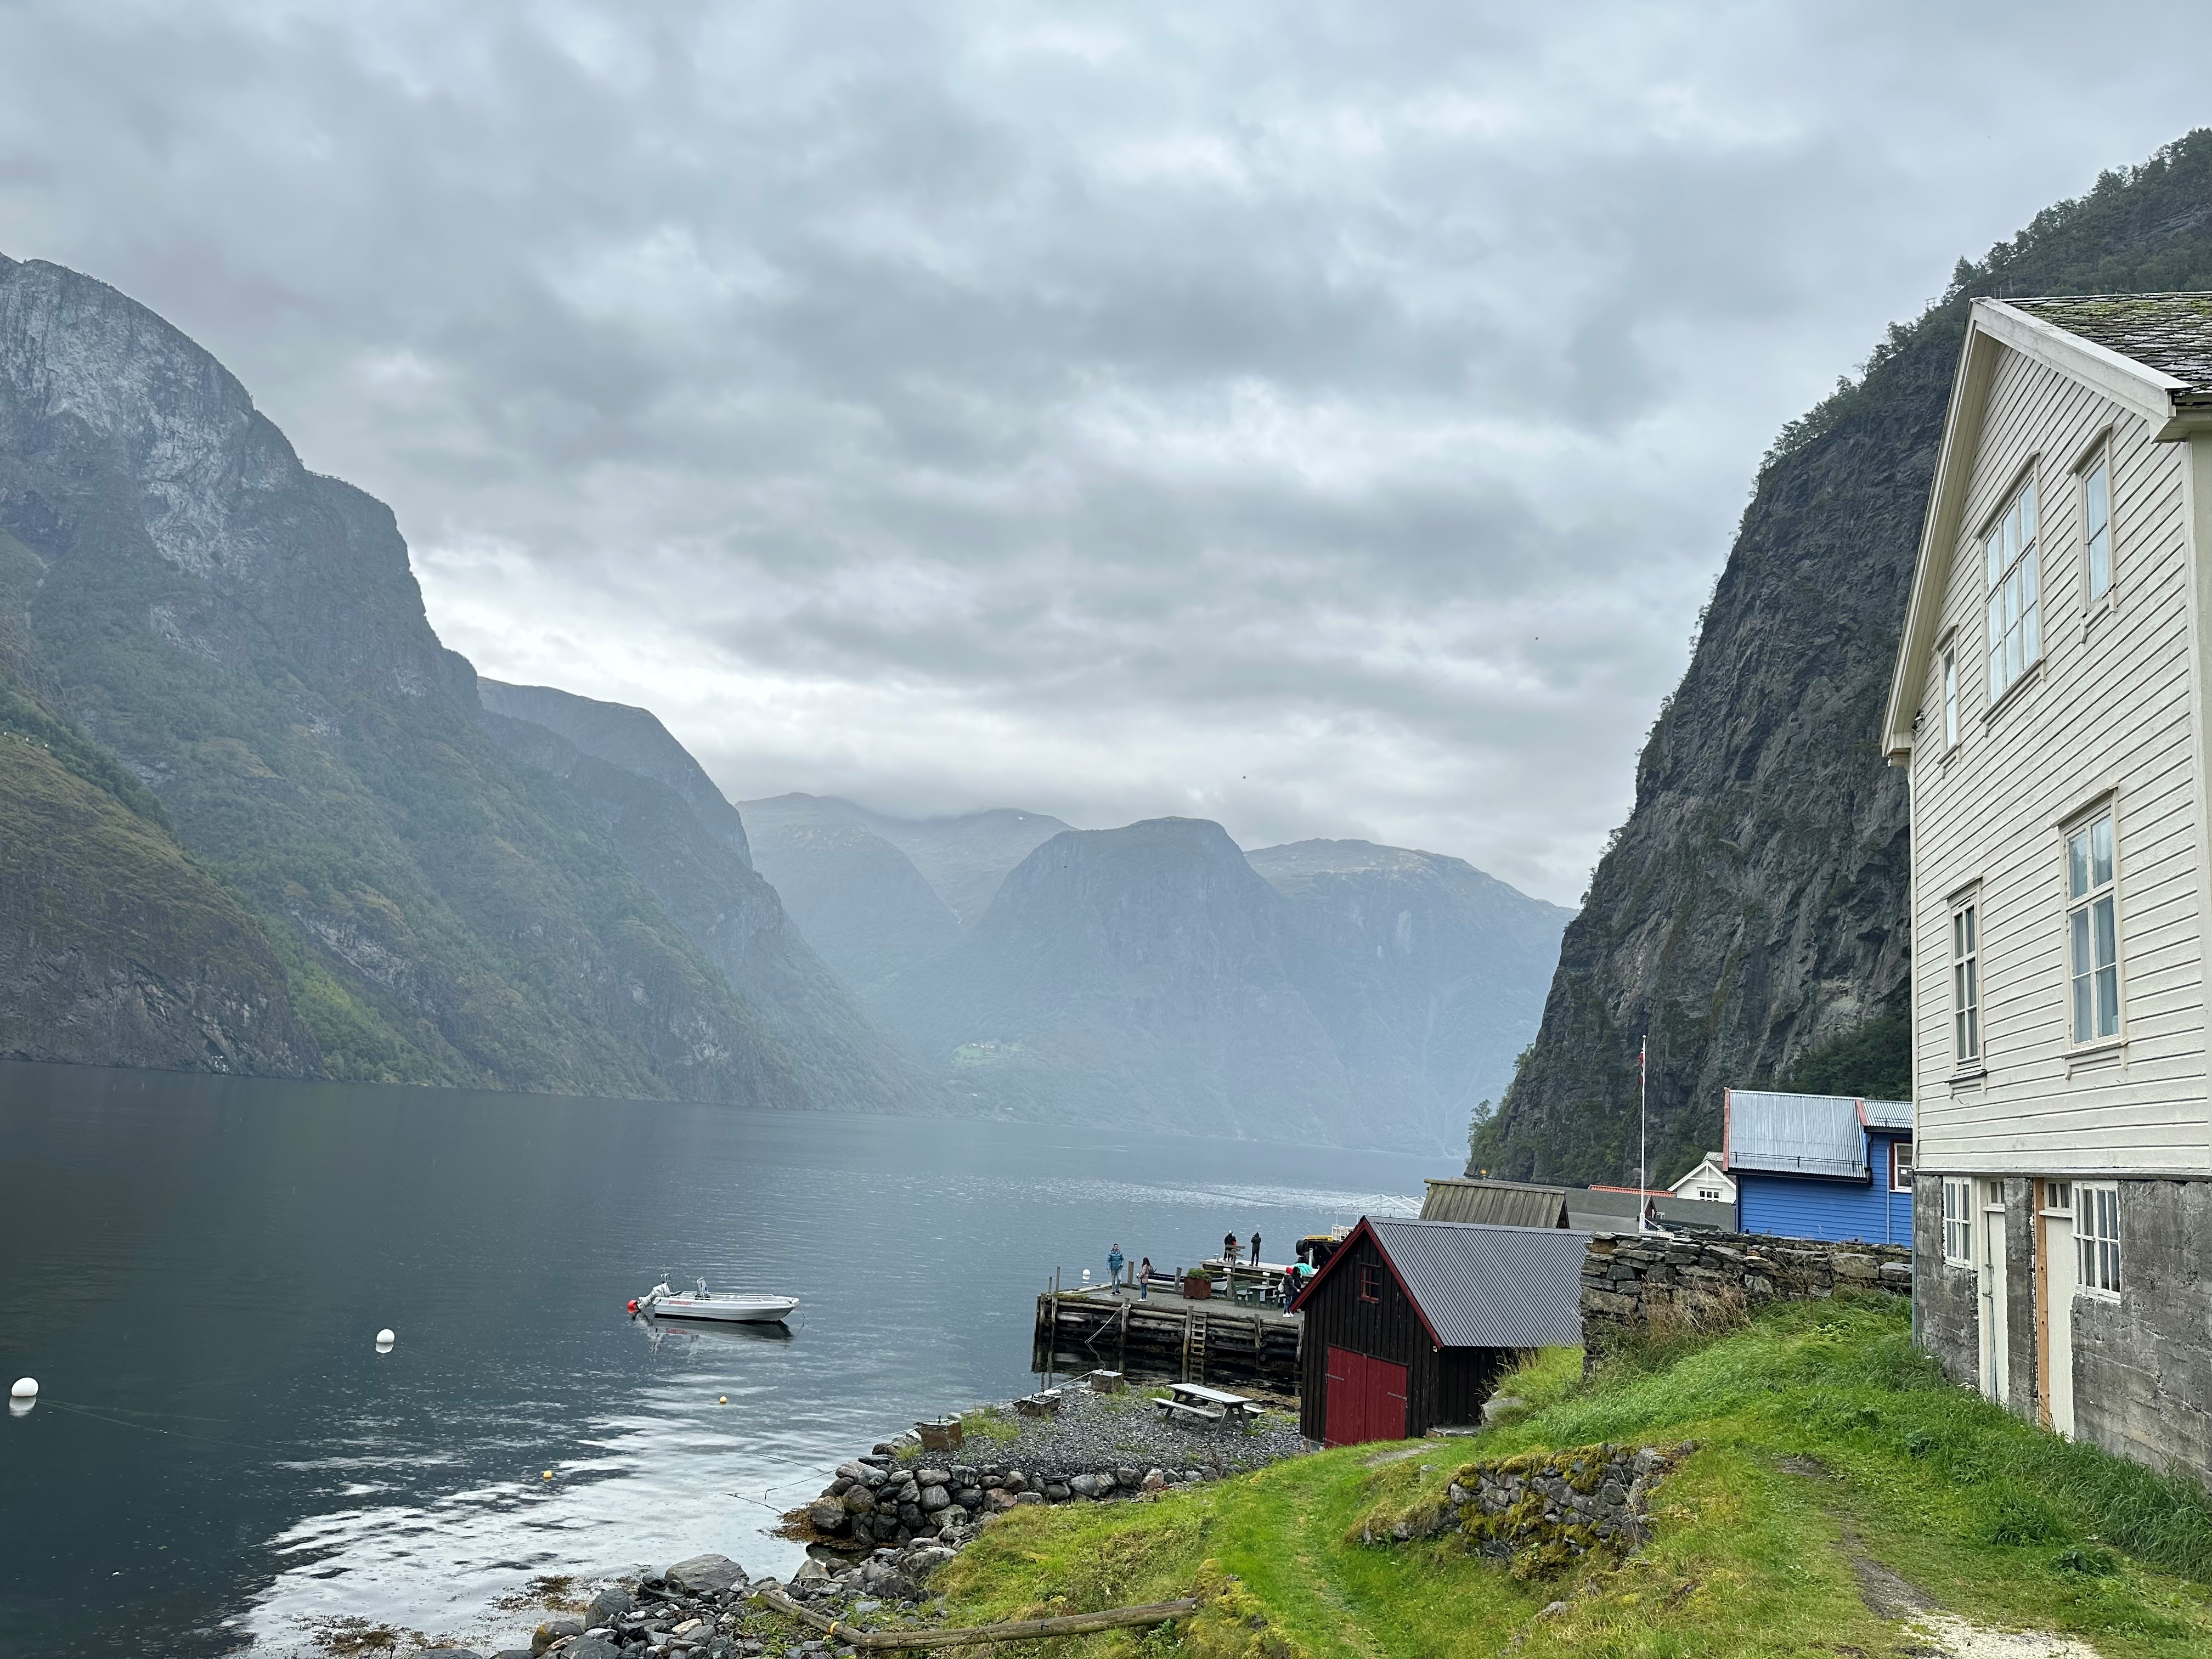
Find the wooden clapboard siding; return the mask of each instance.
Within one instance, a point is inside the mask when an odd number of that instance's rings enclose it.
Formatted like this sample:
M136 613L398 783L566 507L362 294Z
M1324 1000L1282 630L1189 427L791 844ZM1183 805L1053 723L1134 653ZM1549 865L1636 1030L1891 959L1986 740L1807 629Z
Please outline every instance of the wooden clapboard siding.
M1941 621L1959 655L1960 744L1947 755L1942 744L1942 651L1931 661L1913 759L1914 1058L1920 1168L1996 1172L2179 1170L2212 1164L2212 1115L2207 1112L2198 665L2190 619L2194 580L2187 549L2186 446L2156 442L2148 422L2059 370L2008 348L1996 364ZM2124 1046L2116 1053L2077 1054L2069 1040L2062 822L2106 788L2115 792ZM2035 477L2039 504L2043 649L2041 666L1992 714L1986 677L1981 532L2024 476ZM1978 903L1984 1078L1954 1083L1949 951L1951 896L1972 884ZM2112 461L2113 605L2088 605L2081 489L2074 465L2107 427Z

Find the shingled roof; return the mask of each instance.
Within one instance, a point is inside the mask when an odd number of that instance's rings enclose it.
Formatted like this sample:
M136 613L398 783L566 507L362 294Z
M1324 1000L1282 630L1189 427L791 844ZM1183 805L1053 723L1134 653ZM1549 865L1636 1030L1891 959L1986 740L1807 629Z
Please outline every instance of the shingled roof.
M2212 406L2212 293L2172 293L2008 299L2004 305L2183 382L2172 394L2176 406Z

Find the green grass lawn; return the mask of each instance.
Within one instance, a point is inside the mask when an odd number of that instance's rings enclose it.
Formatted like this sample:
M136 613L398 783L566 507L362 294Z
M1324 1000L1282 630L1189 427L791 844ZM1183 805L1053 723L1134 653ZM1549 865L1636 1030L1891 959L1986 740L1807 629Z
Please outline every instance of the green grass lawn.
M1906 1654L1916 1638L1866 1608L1851 1563L1853 1552L1888 1565L1946 1609L1994 1625L2071 1633L2108 1656L2212 1655L2212 1503L2199 1488L2035 1430L1947 1381L1911 1346L1904 1310L1886 1299L1780 1308L1723 1339L1622 1360L1585 1383L1576 1352L1547 1355L1510 1384L1537 1409L1522 1423L1469 1440L1340 1449L1144 1503L1020 1508L992 1526L937 1581L955 1625L1144 1602L1195 1593L1209 1597L1205 1612L1171 1628L1031 1645L1036 1653L1225 1656L1618 1656L1620 1659L1702 1659L1703 1655ZM1561 1577L1527 1583L1470 1553L1457 1536L1385 1547L1357 1542L1363 1521L1419 1508L1468 1460L1609 1441L1669 1447L1687 1438L1700 1448L1656 1490L1653 1541L1624 1564L1586 1562Z

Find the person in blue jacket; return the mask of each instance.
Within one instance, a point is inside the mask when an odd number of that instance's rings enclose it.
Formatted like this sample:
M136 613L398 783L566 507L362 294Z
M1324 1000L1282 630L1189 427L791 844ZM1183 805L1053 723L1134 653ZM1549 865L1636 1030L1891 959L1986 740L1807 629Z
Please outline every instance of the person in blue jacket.
M1118 1297L1121 1287L1121 1276L1126 1261L1117 1242L1111 1245L1108 1259L1109 1283L1115 1286Z

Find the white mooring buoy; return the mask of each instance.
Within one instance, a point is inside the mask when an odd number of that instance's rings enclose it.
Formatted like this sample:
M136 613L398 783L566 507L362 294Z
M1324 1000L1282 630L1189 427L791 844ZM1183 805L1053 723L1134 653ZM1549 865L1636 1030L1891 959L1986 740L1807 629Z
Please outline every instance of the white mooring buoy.
M395 1333L390 1328L386 1328L379 1330L375 1338L376 1345L380 1348L391 1347L396 1341Z
M34 1400L39 1393L39 1385L35 1379L28 1377L18 1378L11 1386L9 1395L10 1400Z

